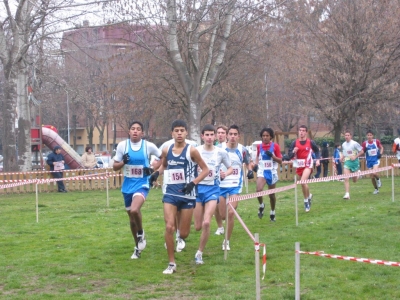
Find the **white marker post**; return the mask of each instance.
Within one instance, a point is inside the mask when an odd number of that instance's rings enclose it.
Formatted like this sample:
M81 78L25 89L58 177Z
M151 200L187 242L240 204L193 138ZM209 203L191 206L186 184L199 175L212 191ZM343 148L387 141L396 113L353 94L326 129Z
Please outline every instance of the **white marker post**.
M391 170L392 180L392 202L394 202L394 168L393 166Z
M224 248L225 248L224 253L224 260L227 260L227 245L228 227L229 227L228 224L229 219L228 218L229 212L228 214L229 204L229 194L227 194L226 199L226 207L225 224L225 231Z
M296 175L294 176L295 190L295 210L296 222L296 226L298 226L298 206L297 191L297 182Z
M295 300L300 300L300 255L299 250L300 252L300 244L301 243L297 242L295 244Z
M107 203L107 207L109 207L109 181L108 170L106 170L106 187Z
M38 203L38 183L36 183L36 220L38 224L39 218Z
M257 300L261 300L260 289L260 268L259 249L259 234L257 233L256 232L254 236L255 238L255 267L256 285L256 298Z

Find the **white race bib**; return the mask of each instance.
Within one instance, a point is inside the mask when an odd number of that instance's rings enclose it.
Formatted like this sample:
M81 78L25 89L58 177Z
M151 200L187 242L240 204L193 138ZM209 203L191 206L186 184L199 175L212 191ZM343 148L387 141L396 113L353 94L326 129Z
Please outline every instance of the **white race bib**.
M172 169L168 170L169 179L168 180L168 184L177 184L186 183L184 169Z
M231 175L230 175L232 179L239 179L240 177L240 167L238 166L233 166L232 169L233 167L233 171Z
M368 150L368 155L371 156L377 156L377 149L372 149Z
M125 165L124 172L124 176L131 178L143 178L143 165Z
M54 167L54 171L59 171L64 169L65 168L64 166L64 162L63 164L60 160L60 162L55 162Z
M295 159L293 162L293 167L296 168L304 168L305 166L305 159Z
M213 181L215 178L215 171L214 169L210 169L209 167L209 172L207 176L202 180L207 181Z
M272 170L273 168L273 164L272 160L264 160L262 161L263 169L266 170Z
M353 155L353 151L351 150L347 150L346 152L347 156L352 156Z

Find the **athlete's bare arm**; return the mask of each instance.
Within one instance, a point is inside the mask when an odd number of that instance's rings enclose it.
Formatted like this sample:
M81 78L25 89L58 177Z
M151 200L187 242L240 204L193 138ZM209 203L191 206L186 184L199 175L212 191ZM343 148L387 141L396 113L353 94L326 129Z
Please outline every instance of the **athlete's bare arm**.
M209 172L208 166L207 165L202 158L198 150L194 147L190 147L190 154L193 161L196 162L201 169L202 170L201 172L193 181L196 185L200 182L205 178L206 178Z

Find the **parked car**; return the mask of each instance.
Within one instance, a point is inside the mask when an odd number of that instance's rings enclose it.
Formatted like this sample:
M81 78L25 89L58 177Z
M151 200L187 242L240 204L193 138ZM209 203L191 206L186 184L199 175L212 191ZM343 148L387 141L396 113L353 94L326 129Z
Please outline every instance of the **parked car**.
M97 161L97 167L100 168L108 168L110 166L111 160L111 156L98 156L96 157Z
M0 172L3 172L3 163L0 163Z

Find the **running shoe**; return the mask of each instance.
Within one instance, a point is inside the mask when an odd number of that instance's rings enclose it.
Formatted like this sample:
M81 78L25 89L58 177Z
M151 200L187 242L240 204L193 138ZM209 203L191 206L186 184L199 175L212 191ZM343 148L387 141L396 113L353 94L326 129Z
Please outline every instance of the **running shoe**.
M376 188L373 193L374 194L378 194L379 192L378 188L377 190Z
M140 251L143 251L144 250L146 246L146 242L144 230L143 231L142 235L137 234L138 242L138 247Z
M229 251L230 251L230 248L229 241L226 241L226 250ZM225 239L222 244L222 250L225 251Z
M261 219L263 217L264 207L265 209L265 204L263 203L262 202L259 206L258 215L259 218Z
M204 264L204 262L202 258L202 254L200 253L196 253L195 258L195 263L198 264Z
M185 240L179 237L176 240L176 252L180 252L184 249L186 244L185 245Z
M131 259L139 259L141 256L141 252L136 246L134 250L134 251L131 257Z
M310 210L310 206L309 202L304 202L305 212L309 212Z
M379 179L376 180L377 184L377 186L379 189L382 185L381 180Z
M345 196L344 194L343 199L350 199L350 197L349 193L345 193Z
M275 215L274 214L270 214L270 221L276 222L275 221Z
M163 272L163 274L174 274L172 273L176 272L176 264L174 263L169 263L168 267Z
M308 200L309 206L311 209L312 201L313 193L312 195L310 192Z
M224 227L218 227L218 228L215 233L217 235L223 235L224 233Z

